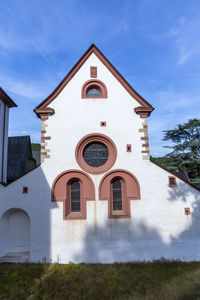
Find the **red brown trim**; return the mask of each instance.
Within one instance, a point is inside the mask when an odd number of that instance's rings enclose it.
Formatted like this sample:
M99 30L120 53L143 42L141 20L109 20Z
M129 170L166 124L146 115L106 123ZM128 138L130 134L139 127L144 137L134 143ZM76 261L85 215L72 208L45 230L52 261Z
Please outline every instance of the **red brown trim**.
M14 102L1 87L0 90L0 100L4 102L7 106L11 108L12 107L17 107L17 106Z
M41 137L41 140L51 140L51 137L49 136L45 137Z
M87 172L93 174L99 174L104 173L111 168L114 164L116 160L117 154L117 150L115 145L113 141L107 136L103 134L97 133L93 133L85 136L79 141L76 147L75 151L75 155L77 162L81 168L82 169ZM104 144L105 144L108 149L109 155L109 157L107 161L103 166L95 168L90 166L84 161L83 156L83 151L87 144L91 143L92 142L100 142Z
M49 107L44 107L46 108L38 108L37 110L37 107L34 111L39 118L41 118L41 120L47 120L48 118L48 116L50 116L54 114L55 113L54 109Z
M90 77L93 78L97 78L97 67L95 66L91 66L90 69Z
M106 125L107 125L105 121L101 121L100 124L101 127L106 127Z
M52 185L51 193L52 201L55 202L63 202L63 219L66 220L76 220L87 219L86 202L86 201L91 200L95 200L95 191L94 184L91 178L86 173L79 170L66 170L58 175L54 181ZM79 212L71 212L69 207L70 205L69 192L68 187L70 183L73 179L76 179L80 181L81 189L80 201L81 211Z
M100 60L116 78L122 85L133 98L137 100L137 101L141 106L148 107L153 108L142 96L138 94L124 78L103 54L94 44L92 44L70 71L66 76L56 88L49 96L36 107L36 109L41 108L47 107L60 93L63 89L74 76L89 57L93 52Z
M90 99L95 98L105 98L109 97L107 95L107 89L105 84L101 81L96 79L94 79L86 81L82 87L81 92L81 97L84 98ZM99 88L101 92L101 96L99 97L88 97L87 95L87 91L90 87L94 86L95 86Z
M188 207L183 209L185 210L184 211L185 215L188 215L186 216L190 215L190 208Z
M108 206L108 218L130 218L131 216L130 205L130 200L136 200L140 199L140 188L139 183L137 179L133 174L126 170L120 169L116 169L118 170L113 170L108 173L102 178L100 183L99 186L99 200L107 200L109 201ZM123 184L122 191L123 192L122 199L123 203L122 204L123 209L120 211L115 212L112 208L112 196L111 185L114 179L118 179L117 178L121 180Z
M131 144L127 144L126 147L126 151L128 152L132 152L132 145Z
M192 183L186 181L182 178L181 177L176 175L168 170L162 166L156 163L151 160L149 161L154 164L170 174L174 175L172 176L178 178L180 180L189 185L193 188L199 191L200 193L200 189L192 184Z
M139 114L140 116L140 118L145 118L149 117L151 113L154 109L153 107L144 107L140 106L142 107L137 107L133 110L137 113L135 114ZM144 127L142 128L146 128L148 127Z
M176 181L176 177L174 176L169 176L169 187L176 187L177 185ZM170 183L170 179L173 179L174 180L174 184L172 184Z

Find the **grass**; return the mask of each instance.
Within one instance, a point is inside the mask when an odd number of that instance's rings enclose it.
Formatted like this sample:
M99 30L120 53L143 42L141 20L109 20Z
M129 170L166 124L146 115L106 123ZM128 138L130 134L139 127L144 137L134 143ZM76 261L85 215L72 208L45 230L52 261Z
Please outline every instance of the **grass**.
M0 300L19 300L23 299L34 300L75 299L100 300L106 299L161 300L172 300L179 299L183 300L200 299L200 262L195 262L185 263L187 262L159 260L151 263L133 263L97 264L71 264L66 265L54 264L7 264L9 263L0 264Z
M32 143L31 145L32 151L40 151L41 149L41 145L38 143Z

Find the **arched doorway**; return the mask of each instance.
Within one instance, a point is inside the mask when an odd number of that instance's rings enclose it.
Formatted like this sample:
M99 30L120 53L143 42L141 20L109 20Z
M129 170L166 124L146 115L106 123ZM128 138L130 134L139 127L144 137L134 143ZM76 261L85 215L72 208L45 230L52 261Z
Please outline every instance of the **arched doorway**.
M1 255L4 255L8 253L25 253L29 252L30 238L30 219L27 213L23 210L16 208L12 208L7 211L2 215L1 220L1 232L0 232L2 243L1 243L3 246L1 250Z

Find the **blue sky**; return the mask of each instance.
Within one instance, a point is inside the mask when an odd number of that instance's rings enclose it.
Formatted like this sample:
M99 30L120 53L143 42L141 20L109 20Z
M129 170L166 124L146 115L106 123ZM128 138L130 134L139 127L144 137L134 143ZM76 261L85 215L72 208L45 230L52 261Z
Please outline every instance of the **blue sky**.
M40 121L33 112L34 108L45 98L49 95L91 44L95 43L104 54L133 87L149 102L154 106L155 110L149 119L150 151L153 156L160 156L165 154L167 150L162 147L167 143L162 141L163 130L172 129L176 124L185 122L190 118L200 118L200 0L125 0L121 1L111 0L102 1L76 0L39 0L24 0L12 1L0 1L0 85L19 106L10 110L9 136L30 134L33 142L40 142Z

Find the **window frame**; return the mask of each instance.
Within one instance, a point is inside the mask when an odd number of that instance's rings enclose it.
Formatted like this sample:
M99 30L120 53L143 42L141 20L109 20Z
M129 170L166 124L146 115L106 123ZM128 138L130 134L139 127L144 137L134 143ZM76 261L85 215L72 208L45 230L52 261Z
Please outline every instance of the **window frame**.
M64 218L67 219L83 219L85 214L85 211L86 207L85 202L83 199L83 184L80 178L72 178L67 182L66 187L66 198L64 202ZM71 185L74 181L78 181L80 184L80 211L76 212L73 212L71 209Z
M87 135L80 140L77 145L75 150L75 154L76 160L79 166L85 171L92 174L99 174L104 173L111 168L114 164L116 160L117 156L117 149L113 141L107 136L103 134L97 133L93 133L88 135ZM92 142L99 142L103 144L107 147L108 151L108 158L107 162L103 165L99 167L93 167L87 164L84 159L83 156L83 152L86 146Z
M84 83L81 90L81 98L88 99L97 99L108 98L107 88L105 84L101 81L96 79L91 79L93 80L89 80ZM98 88L101 92L101 96L99 97L88 97L87 94L88 89L91 87L91 88L94 87L94 86Z
M127 196L126 181L121 177L114 177L110 182L110 196L111 194L110 201L110 216L113 217L126 217L128 214L128 200ZM121 183L121 188L122 206L122 210L114 210L113 203L114 205L113 192L113 187L112 185L114 181L117 181L118 179Z
M169 187L176 187L177 186L176 177L174 176L170 176L168 177L169 183ZM170 179L174 179L174 184L172 184L170 183Z
M101 98L102 96L102 89L98 88L100 87L96 85L90 85L88 88L87 86L86 93L87 98ZM92 96L88 96L88 92L92 89L95 89L99 91L100 95L98 96L94 96L94 95Z
M62 202L63 204L63 220L86 220L87 218L87 201L95 201L95 189L93 180L92 180L88 174L80 170L71 169L63 172L58 175L55 179L52 185L51 192L51 201L54 202ZM71 212L70 206L68 205L69 201L69 189L68 187L70 183L71 182L75 180L79 180L80 182L80 191L81 211L79 212Z
M68 182L68 186L67 188L69 189L68 194L69 204L71 214L72 213L76 212L80 213L81 211L81 184L79 179L74 179L73 181L73 178L70 182L69 184ZM78 211L72 211L72 185L74 182L78 182L79 184L79 196L80 210Z
M108 201L108 218L110 219L114 219L131 218L131 209L130 200L139 200L141 199L140 194L140 186L138 181L136 177L130 172L126 170L122 169L116 169L111 171L104 175L100 182L99 187L99 200L102 201ZM111 184L113 180L118 179L116 178L120 178L122 182L122 200L123 202L122 211L114 211L112 208L112 188Z

